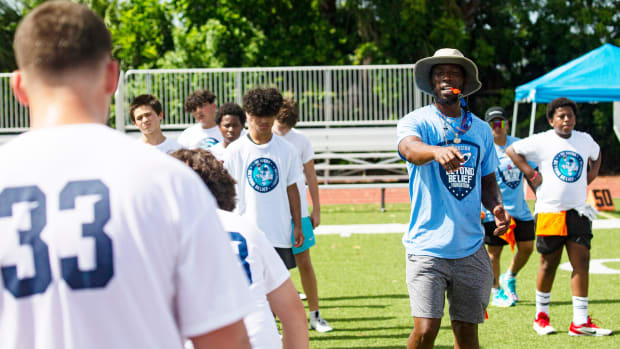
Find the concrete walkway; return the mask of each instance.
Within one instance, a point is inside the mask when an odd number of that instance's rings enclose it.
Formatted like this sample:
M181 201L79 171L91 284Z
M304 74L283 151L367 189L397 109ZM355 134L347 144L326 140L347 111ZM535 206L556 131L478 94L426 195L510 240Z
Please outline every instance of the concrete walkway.
M321 225L315 230L315 234L319 235L328 234L336 234L347 237L353 234L370 234L393 233L403 233L408 229L408 224L358 224L354 225ZM600 219L593 222L593 229L609 229L620 228L620 219Z

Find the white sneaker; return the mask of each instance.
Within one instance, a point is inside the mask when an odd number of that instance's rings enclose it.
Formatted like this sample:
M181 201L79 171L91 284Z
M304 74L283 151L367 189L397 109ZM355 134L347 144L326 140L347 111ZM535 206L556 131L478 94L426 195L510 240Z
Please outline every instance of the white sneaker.
M493 292L493 294L491 300L491 305L497 307L510 307L515 305L515 301L509 296L505 293L504 289L500 288Z
M549 316L545 313L544 312L540 312L534 321L533 326L534 330L540 335L548 335L556 332L555 330L550 324Z
M499 281L501 288L505 290L506 295L511 298L516 302L519 300L518 296L516 292L516 280L515 278L510 276L508 271L505 273L501 275L500 276Z
M302 300L306 300L307 298L306 294L299 292L298 291L298 295L301 301Z
M326 320L323 319L317 311L317 315L316 317L310 316L310 324L311 328L321 333L328 332L334 330L329 325Z
M611 335L612 331L608 329L604 329L600 328L592 322L591 318L588 316L586 324L580 325L578 326L571 322L568 334L572 336L606 336Z

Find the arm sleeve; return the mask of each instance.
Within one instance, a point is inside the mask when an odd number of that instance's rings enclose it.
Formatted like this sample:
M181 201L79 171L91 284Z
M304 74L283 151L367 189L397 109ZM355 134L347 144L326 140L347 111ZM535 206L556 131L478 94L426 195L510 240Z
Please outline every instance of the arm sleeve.
M309 138L305 135L300 133L301 136L303 140L302 159L301 157L302 164L305 164L314 158L314 152Z
M535 135L524 139L519 140L515 142L511 145L516 153L520 155L524 156L527 161L537 163L537 140L539 136Z
M408 114L402 119L398 122L397 127L397 147L401 140L409 136L416 136L424 140L420 131L420 126L419 118L415 117L414 114Z
M301 160L293 146L287 143L290 149L289 153L289 167L287 172L286 185L287 187L297 182L301 178L303 178L302 167Z
M404 117L398 122L397 127L397 140L396 147L400 158L406 161L398 149L400 142L405 138L410 136L414 136L418 137L424 141L421 130L421 125L418 118L416 118L412 112Z
M230 247L229 240L221 225L216 212L214 200L197 177L194 184L184 192L181 205L182 212L178 224L180 240L175 277L176 291L174 302L182 336L191 337L203 334L228 325L241 319L253 309L248 282L242 271L240 266Z
M593 161L599 160L598 159L600 155L600 147L589 134L587 134L590 145L590 151L589 158Z

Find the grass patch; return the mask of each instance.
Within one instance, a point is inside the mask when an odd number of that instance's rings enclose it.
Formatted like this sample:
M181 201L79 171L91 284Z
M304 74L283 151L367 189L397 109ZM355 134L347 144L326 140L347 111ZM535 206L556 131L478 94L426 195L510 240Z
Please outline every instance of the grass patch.
M617 198L613 199L615 211L608 211L600 212L603 214L599 214L598 218L620 218L620 198Z
M368 224L406 223L409 221L410 207L410 203L386 204L384 213L381 210L381 205L379 204L364 204L342 205L327 205L321 206L321 224L328 225Z
M321 235L317 237L317 245L310 250L318 281L321 313L334 328L333 332L325 333L310 332L310 348L371 348L375 349L404 348L414 320L410 317L408 293L404 279L405 271L405 253L398 234L355 234L345 238L335 235ZM531 329L535 310L535 280L539 256L535 251L530 260L517 279L517 289L522 300L514 307L507 309L489 307L490 319L479 327L481 348L490 348L620 348L620 324L617 319L620 312L620 298L617 288L620 283L620 274L603 275L590 274L590 314L599 321L601 327L612 329L617 335L596 338L570 337L566 334L572 318L572 307L570 289L570 272L558 270L552 294L551 315L552 324L560 332L550 336L540 337ZM620 245L608 242L618 240L618 230L595 230L591 258L620 258ZM454 344L449 320L446 313L435 344L435 348L452 348ZM511 255L507 247L502 255L502 272L507 268ZM367 220L371 207L355 215L357 221ZM292 279L300 290L301 286L297 270L292 270ZM618 267L618 264L606 263L609 268ZM569 261L564 253L562 263ZM324 215L324 222L329 221Z
M409 222L410 208L410 203L400 203L386 204L384 213L381 211L381 207L378 202L377 204L358 204L336 205L323 205L321 208L321 224L328 225L368 224L382 224L399 223L404 224ZM620 199L614 199L616 211L612 212L605 212L597 217L600 219L620 218ZM527 200L530 211L534 212L534 200Z

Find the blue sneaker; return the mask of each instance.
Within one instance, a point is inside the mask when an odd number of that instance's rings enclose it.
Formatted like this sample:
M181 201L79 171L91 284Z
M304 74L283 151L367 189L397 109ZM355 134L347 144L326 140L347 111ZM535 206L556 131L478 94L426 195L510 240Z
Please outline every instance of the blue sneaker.
M494 289L492 290L492 294L491 305L497 307L510 307L515 305L515 301L509 296L506 294L502 288L498 288L500 289Z
M509 273L510 272L507 272L501 275L500 274L499 283L501 288L504 289L506 294L510 297L516 302L520 300L516 292L516 278L512 277Z

